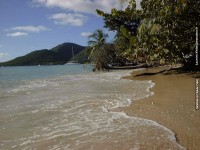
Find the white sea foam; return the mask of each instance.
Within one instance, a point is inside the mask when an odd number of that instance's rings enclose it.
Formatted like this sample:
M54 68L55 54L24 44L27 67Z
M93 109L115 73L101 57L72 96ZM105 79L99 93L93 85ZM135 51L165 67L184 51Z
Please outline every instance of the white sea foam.
M170 130L153 121L135 117L131 117L122 112L113 112L108 110L120 107L129 106L133 101L138 100L144 97L152 95L151 89L155 84L150 81L134 81L121 79L122 76L129 75L131 71L120 71L112 72L97 73L92 73L77 75L68 75L51 79L43 79L32 81L25 85L20 85L21 89L17 90L17 97L10 96L5 102L8 109L5 110L6 114L3 118L8 121L3 125L9 127L5 129L8 135L16 134L16 137L9 137L13 139L8 142L4 141L4 145L3 148L9 148L18 144L18 149L31 149L31 145L39 149L37 146L38 143L49 143L49 147L46 149L76 149L77 147L86 146L92 147L92 144L111 142L117 143L130 140L137 141L131 145L137 145L129 148L137 149L141 143L144 143L148 140L153 139L154 144L167 140L173 144L175 148L184 149L176 141L174 133ZM26 92L32 91L29 95L22 93L23 89ZM22 129L24 128L28 129L28 132L23 130ZM8 103L11 101L18 101L14 103ZM150 131L151 136L147 135ZM15 131L11 130L15 127Z
M58 85L58 83L47 80L41 79L43 80L39 79L38 80L30 81L24 81L25 83L24 85L20 85L15 88L9 89L8 88L5 92L6 95L6 93L9 94L15 94L21 92L26 92L26 94L31 94L31 91L37 89L49 86L52 87L57 87Z
M38 110L33 110L32 113L38 113L40 111Z

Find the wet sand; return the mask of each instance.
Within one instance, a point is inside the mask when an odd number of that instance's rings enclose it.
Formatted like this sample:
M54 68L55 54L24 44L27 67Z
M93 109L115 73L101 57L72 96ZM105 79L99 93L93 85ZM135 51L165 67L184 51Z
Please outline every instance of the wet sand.
M185 73L179 73L175 70L170 71L166 73L161 72L167 68L161 67L156 68L146 69L145 70L133 72L131 76L124 78L135 80L152 80L156 85L150 90L154 92L154 95L141 100L135 101L129 107L121 108L126 113L131 116L135 116L148 119L153 120L166 127L172 130L176 135L177 140L179 144L185 147L189 150L199 150L200 146L200 107L196 111L196 96L195 92L196 88L196 79L198 79L200 84L200 79L196 78L200 76L199 74ZM162 73L154 74L158 72Z

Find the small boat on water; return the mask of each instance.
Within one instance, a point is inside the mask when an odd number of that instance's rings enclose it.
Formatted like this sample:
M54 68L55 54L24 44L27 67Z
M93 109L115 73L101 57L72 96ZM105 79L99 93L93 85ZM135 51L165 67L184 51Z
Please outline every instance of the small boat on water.
M74 54L73 45L72 48L72 61L69 61L65 64L79 64L76 60L75 62Z

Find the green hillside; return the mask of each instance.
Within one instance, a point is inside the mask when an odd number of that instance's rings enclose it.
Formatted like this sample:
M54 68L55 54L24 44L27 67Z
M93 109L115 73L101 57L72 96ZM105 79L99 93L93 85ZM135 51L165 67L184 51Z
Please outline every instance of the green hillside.
M72 59L73 55L72 57L72 47L73 49L74 55L75 55L82 51L82 50L86 47L82 46L72 43L65 43L61 44L51 49L51 51L52 51L58 54L59 60L60 61L66 62L65 63L71 59Z
M6 62L0 63L0 66L23 66L40 65L49 65L64 64L71 60L73 56L72 53L72 46L73 48L74 55L78 54L86 47L71 43L63 43L49 50L45 49L39 50L34 51L24 56L18 57L10 61ZM78 57L76 57L78 62L81 61L82 63L82 58Z
M76 54L74 58L76 58L74 59L80 63L87 63L90 61L88 59L89 55L86 48L84 49L77 54Z

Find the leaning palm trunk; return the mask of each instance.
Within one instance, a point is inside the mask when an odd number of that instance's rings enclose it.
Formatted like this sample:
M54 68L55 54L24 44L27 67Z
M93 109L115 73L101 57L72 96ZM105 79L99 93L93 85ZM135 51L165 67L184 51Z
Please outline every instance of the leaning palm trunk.
M106 34L102 32L104 31L100 30L96 30L94 33L89 36L89 39L88 44L90 45L91 49L90 56L94 58L95 66L94 70L100 70L98 71L104 70L104 66L103 62L104 64L103 58L104 60L102 53L102 48L101 48L106 42L106 38L109 36Z
M99 57L96 61L95 70L102 71L103 69L103 64L100 60Z

